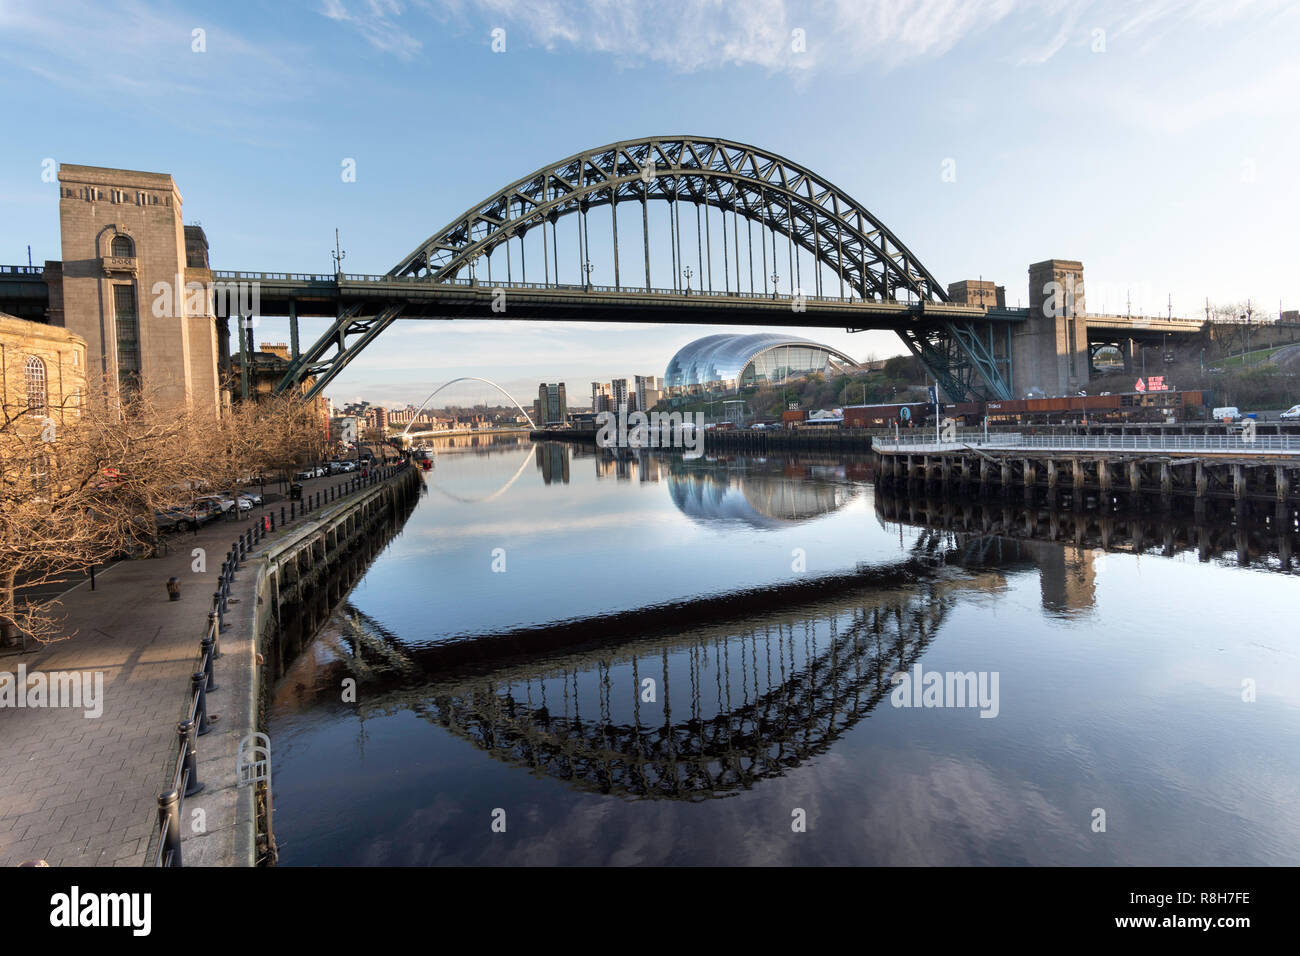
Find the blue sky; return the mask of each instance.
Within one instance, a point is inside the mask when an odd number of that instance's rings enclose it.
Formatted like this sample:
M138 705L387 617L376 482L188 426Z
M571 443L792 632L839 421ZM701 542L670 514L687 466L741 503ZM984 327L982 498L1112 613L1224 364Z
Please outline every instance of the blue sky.
M1169 295L1176 314L1249 297L1267 311L1299 308L1300 150L1300 5L1275 2L1016 0L611 3L598 0L334 0L273 4L0 2L0 84L14 132L0 156L0 263L59 258L57 191L40 177L43 160L170 172L183 192L185 220L204 224L215 268L329 272L335 226L343 236L347 271L384 273L438 228L504 185L563 156L620 139L687 133L749 142L808 166L879 215L943 283L981 276L1007 285L1010 302L1026 297L1028 263L1056 256L1084 261L1089 310L1164 312ZM464 374L490 376L526 400L541 379L566 381L577 396L595 379L661 371L679 346L713 328L458 322L398 324L349 367L328 392L336 400L418 401L439 382ZM891 334L829 331L815 335L859 357L902 352ZM286 339L283 327L268 319L258 332L262 342ZM356 162L356 182L344 182L339 171L347 158ZM492 52L492 30L505 30L505 53Z

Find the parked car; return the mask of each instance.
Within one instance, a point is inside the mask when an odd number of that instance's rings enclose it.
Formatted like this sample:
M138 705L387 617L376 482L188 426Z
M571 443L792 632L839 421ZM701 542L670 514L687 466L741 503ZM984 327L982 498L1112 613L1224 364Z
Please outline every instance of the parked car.
M1290 409L1281 413L1279 417L1283 420L1291 420L1300 419L1300 404L1292 406Z
M166 531L185 532L202 525L221 516L223 512L216 500L210 499L198 499L189 508L177 508L155 513L155 522L159 530Z
M250 491L240 493L240 497L248 500L252 505L259 506L263 504L263 498L261 493Z
M235 500L224 493L218 493L216 494L202 496L196 499L196 504L202 502L211 502L219 509L219 513L224 514L237 506Z

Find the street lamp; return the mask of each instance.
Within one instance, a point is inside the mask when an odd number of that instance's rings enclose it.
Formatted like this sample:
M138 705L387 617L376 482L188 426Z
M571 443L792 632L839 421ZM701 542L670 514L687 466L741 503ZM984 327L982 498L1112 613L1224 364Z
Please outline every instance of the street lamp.
M773 283L773 294L772 296L774 299L778 297L779 275L774 272L771 276Z
M686 295L690 295L690 279L694 273L691 267L689 265L683 269L683 274L686 280Z
M588 292L591 288L591 273L594 269L593 265L588 259L582 266L582 270L585 274L586 278L586 286Z
M346 258L346 252L340 249L339 231L336 227L336 249L330 252L334 262L334 270L336 275L341 274L341 261Z

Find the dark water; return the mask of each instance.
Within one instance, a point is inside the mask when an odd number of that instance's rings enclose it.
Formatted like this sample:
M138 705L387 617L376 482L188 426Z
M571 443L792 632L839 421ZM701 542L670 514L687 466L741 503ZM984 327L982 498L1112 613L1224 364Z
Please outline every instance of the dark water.
M277 835L283 864L1300 864L1300 669L1295 617L1300 588L1294 530L1154 518L1127 519L877 496L866 459L623 457L558 444L467 446L442 447L416 512L277 689L271 721ZM939 676L938 706L898 706L897 673ZM951 675L970 673L987 694L959 699Z

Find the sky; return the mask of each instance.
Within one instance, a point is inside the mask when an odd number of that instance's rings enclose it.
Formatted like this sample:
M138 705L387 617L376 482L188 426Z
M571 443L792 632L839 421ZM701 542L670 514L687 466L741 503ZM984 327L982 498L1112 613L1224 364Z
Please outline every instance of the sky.
M41 178L48 161L170 172L182 192L186 222L203 224L214 269L330 273L337 227L348 272L383 274L458 215L516 179L573 153L625 139L686 134L727 138L783 155L829 180L886 223L941 283L981 277L1006 285L1009 306L1027 298L1027 265L1051 257L1084 262L1088 311L1202 314L1206 305L1250 299L1263 312L1300 308L1300 186L1295 157L1300 154L1300 3L1237 0L767 0L616 3L611 0L343 0L210 4L0 0L0 93L9 107L11 133L0 156L0 264L59 258L57 187ZM677 348L718 328L484 321L398 322L356 359L326 391L334 401L419 402L439 384L464 374L491 378L527 404L541 381L564 381L578 405L594 380L662 373ZM795 330L864 359L905 351L892 333ZM288 341L284 323L266 319L256 332L260 342ZM594 282L611 281L609 261L595 261ZM656 255L651 270L666 280L670 264ZM304 340L322 329L303 321Z

